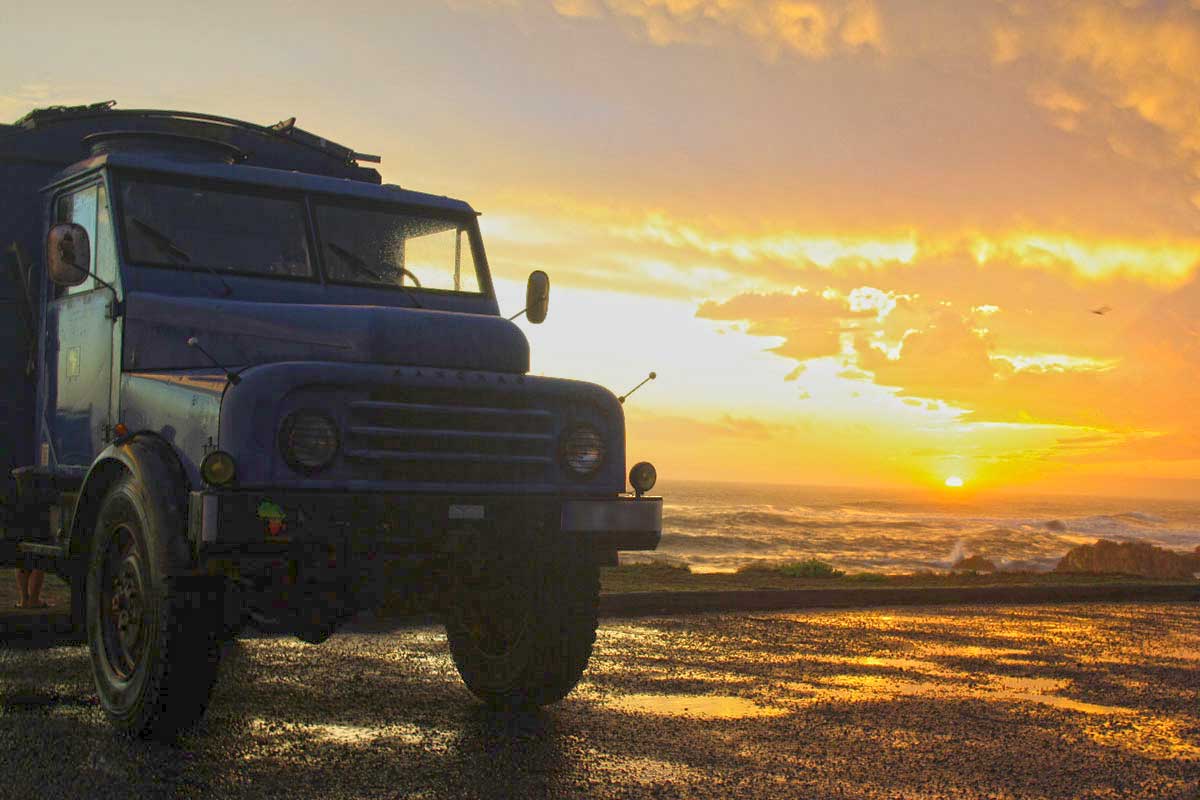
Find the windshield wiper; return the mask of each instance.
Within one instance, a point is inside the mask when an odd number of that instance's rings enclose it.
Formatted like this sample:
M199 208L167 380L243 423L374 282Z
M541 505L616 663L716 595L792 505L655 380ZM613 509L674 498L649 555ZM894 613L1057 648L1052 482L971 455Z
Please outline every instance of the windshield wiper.
M141 219L130 216L130 221L141 231L163 252L176 258L184 264L192 265L192 261L187 252L177 246L169 236ZM229 296L233 294L233 289L214 268L201 264L201 268L207 271L221 283L225 290L222 296Z
M424 308L417 298L402 284L394 284L385 280L382 275L371 269L363 258L332 241L327 241L326 246L347 263L361 272L372 277L377 283L401 289L417 308Z
M190 264L192 259L186 252L177 246L169 236L146 222L136 217L131 217L130 220L164 253L174 256L183 263Z
M329 249L344 260L348 264L356 269L369 276L378 282L384 282L382 276L371 269L363 259L352 252L334 242L326 242Z

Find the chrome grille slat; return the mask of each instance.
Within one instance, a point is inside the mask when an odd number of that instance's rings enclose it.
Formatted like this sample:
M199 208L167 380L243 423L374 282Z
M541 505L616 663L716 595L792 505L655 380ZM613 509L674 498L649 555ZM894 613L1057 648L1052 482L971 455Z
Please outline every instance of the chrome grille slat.
M353 401L349 404L352 411L356 410L425 412L442 414L449 413L457 413L473 415L486 415L536 417L552 419L554 413L540 409L514 409L480 406L441 405L378 401Z
M473 391L473 387L438 388L389 386L373 390L364 398L349 402L342 457L365 478L421 483L464 484L533 484L550 482L555 459L555 411L531 406L538 398L521 392Z
M414 462L427 461L497 463L524 464L550 464L554 460L545 456L513 456L473 453L449 453L383 450L361 450L356 449L343 451L346 458L377 461L410 461Z
M429 429L406 427L364 426L353 426L348 429L349 434L367 437L396 436L408 436L488 439L522 441L550 441L553 437L549 434L534 434L486 431L467 431L443 429Z

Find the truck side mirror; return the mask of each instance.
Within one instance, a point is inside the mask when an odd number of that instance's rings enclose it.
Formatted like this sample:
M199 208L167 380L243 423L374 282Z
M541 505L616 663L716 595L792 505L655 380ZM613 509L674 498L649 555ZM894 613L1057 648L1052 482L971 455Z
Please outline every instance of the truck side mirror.
M532 324L540 324L545 320L548 311L550 280L546 272L537 269L528 276L526 297L526 317Z
M57 223L49 231L47 242L47 266L50 279L58 286L69 287L77 286L86 281L90 274L90 242L86 229L76 223Z

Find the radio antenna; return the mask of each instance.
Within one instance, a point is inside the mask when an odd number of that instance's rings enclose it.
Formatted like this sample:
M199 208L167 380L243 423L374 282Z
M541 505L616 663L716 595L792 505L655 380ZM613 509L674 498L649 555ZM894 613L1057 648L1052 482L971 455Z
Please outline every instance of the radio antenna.
M655 371L651 371L646 378L626 393L618 398L620 403L624 404L625 400L649 381L656 379L657 375Z

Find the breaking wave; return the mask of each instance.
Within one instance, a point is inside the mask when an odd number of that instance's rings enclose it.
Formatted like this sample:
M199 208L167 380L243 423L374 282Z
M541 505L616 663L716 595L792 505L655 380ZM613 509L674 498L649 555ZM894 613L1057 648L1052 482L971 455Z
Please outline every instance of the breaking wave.
M1021 502L1007 498L993 506L937 503L893 493L880 499L859 491L689 483L664 488L664 536L656 553L622 555L625 561L664 559L686 563L697 571L727 571L746 565L819 558L851 571L906 572L943 569L970 555L980 555L1009 570L1050 570L1072 546L1100 539L1142 540L1176 549L1192 549L1200 544L1200 504L1168 501L1138 501L1142 507L1121 508L1118 501L1037 498Z

